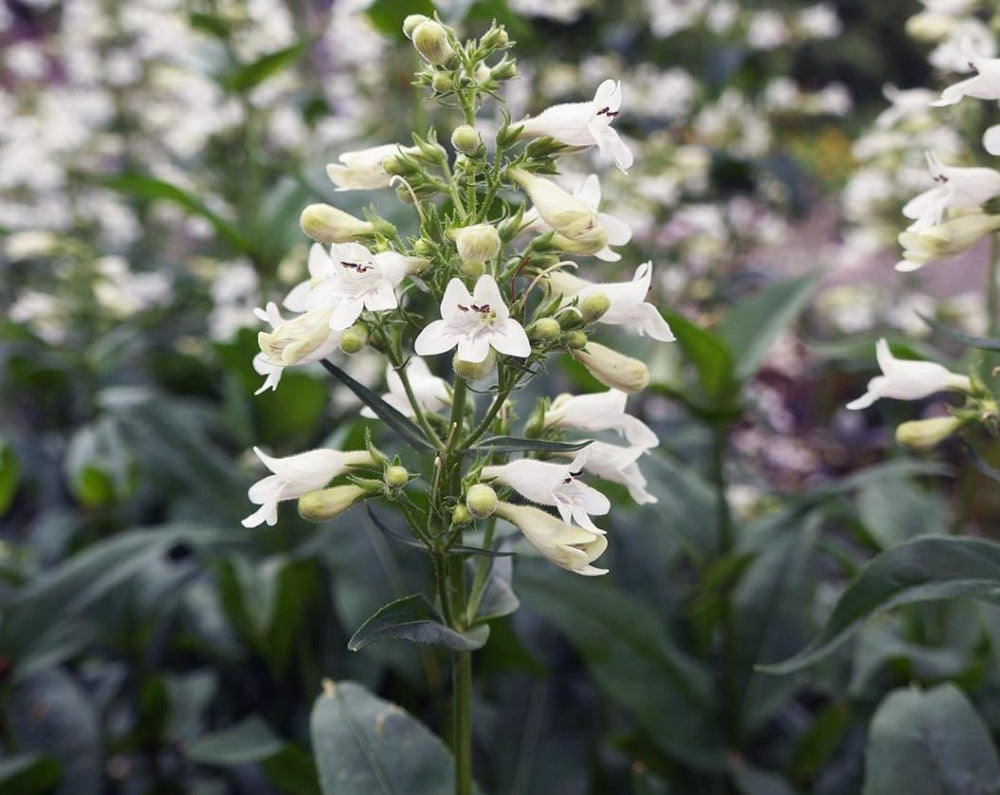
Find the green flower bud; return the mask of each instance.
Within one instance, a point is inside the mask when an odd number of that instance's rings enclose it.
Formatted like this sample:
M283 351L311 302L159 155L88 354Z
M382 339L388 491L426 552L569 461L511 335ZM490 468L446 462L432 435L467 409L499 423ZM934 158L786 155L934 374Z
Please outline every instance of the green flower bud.
M318 243L327 244L351 242L375 232L375 226L369 222L364 221L327 204L311 204L304 209L300 217L300 225L305 234Z
M392 488L400 488L404 486L409 482L410 476L408 471L404 466L394 465L386 468L384 477L386 485Z
M455 373L467 381L476 381L488 375L494 370L496 363L496 353L491 347L486 357L482 362L471 362L458 359L457 352L453 358L452 366Z
M473 517L480 519L490 516L496 509L498 502L497 494L493 488L484 484L475 484L469 488L466 494L466 506Z
M573 356L583 363L595 378L606 386L630 393L641 391L648 385L650 377L647 366L641 361L599 344L590 342L585 349L573 351Z
M413 243L413 251L417 256L427 258L431 257L434 253L435 249L431 242L424 238L421 238Z
M962 421L954 416L947 416L906 422L897 427L895 435L898 443L907 447L920 450L931 449L955 433L962 426Z
M571 330L581 327L584 323L584 318L580 310L575 307L568 307L557 315L557 319L560 326L563 330Z
M467 155L473 155L482 147L482 140L480 135L476 129L470 125L459 125L453 132L451 138L452 144L456 150Z
M425 20L417 25L412 31L411 38L416 49L425 60L434 65L444 65L453 57L454 51L449 43L446 30L443 26L432 20Z
M493 50L505 47L509 44L509 37L503 25L490 28L481 38L479 43L481 48Z
M514 60L505 57L496 65L491 70L491 77L496 80L510 80L517 76L517 68Z
M474 519L465 504L458 503L453 510L452 519L453 524L458 525L467 525Z
M427 16L420 14L412 14L405 17L402 26L403 33L408 39L412 39L415 28L425 22L430 21Z
M564 339L564 343L566 347L572 350L581 350L586 347L589 341L585 332L578 330L566 332Z
M359 352L367 345L369 337L369 332L367 326L362 323L356 323L342 333L339 343L340 350L346 354L355 354Z
M448 230L448 234L455 242L458 253L463 266L469 266L470 272L463 267L463 271L466 275L475 276L481 275L484 271L483 267L486 262L496 257L500 250L502 245L499 234L495 228L488 224L479 224L471 226Z
M298 499L298 509L300 516L308 521L317 522L323 522L334 518L345 511L358 501L368 495L368 490L354 484L347 484L305 493Z
M432 79L431 84L434 90L440 93L446 93L452 90L454 84L451 76L444 72L437 72Z
M582 316L584 323L588 324L593 323L600 319L610 308L610 299L605 293L593 293L585 298L578 306L578 308Z
M560 324L555 318L547 317L538 319L526 330L530 339L548 343L554 342L559 336L562 330Z

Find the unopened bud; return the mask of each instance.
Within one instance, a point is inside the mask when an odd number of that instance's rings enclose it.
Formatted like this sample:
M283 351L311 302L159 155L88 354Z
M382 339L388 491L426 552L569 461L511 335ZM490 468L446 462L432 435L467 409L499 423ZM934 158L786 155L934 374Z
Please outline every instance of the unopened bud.
M451 91L453 87L453 80L451 76L444 72L438 72L432 79L431 84L434 90L440 93L445 93Z
M405 17L402 26L403 33L408 39L412 39L415 28L425 22L430 21L427 16L420 14L412 14Z
M472 516L479 519L489 517L495 510L498 503L498 498L494 489L488 485L482 484L476 484L470 487L466 495L466 505Z
M496 257L500 250L502 245L500 237L496 229L488 224L478 224L470 226L449 230L449 235L455 242L458 253L463 266L473 266L472 271L466 275L481 275L486 262Z
M946 37L956 24L956 19L947 14L925 11L912 16L905 22L905 31L913 39L923 42L936 42Z
M585 349L573 351L574 357L584 364L594 377L606 386L630 393L641 391L648 385L650 376L647 366L641 361L597 343L590 342Z
M300 218L300 225L305 234L315 241L324 244L344 243L354 241L361 237L373 234L375 230L374 225L353 216L330 205L320 203L307 206L302 212Z
M452 144L456 150L467 155L472 155L476 153L482 145L482 140L478 131L472 125L459 125L453 132L451 138Z
M572 240L589 240L595 235L594 230L602 230L598 223L596 211L579 199L564 190L552 181L518 168L513 168L508 171L509 178L523 189L529 196L542 219L558 233ZM606 244L606 234L600 247Z
M610 299L605 293L593 293L585 298L578 306L579 311L585 323L588 324L595 322L605 315L610 308Z
M496 49L506 47L509 42L509 37L504 27L502 26L491 27L480 39L480 47L486 49Z
M454 509L452 515L452 522L456 525L468 525L473 519L473 518L467 507L463 504L459 503Z
M906 422L897 427L895 436L898 443L911 448L921 450L931 449L955 433L962 425L962 421L953 416L947 416Z
M355 484L347 484L305 493L298 499L298 509L300 516L308 521L321 522L335 518L368 494L367 490Z
M416 49L425 60L434 65L442 65L448 62L455 54L448 40L447 34L443 26L432 20L426 20L419 23L412 31L411 38Z
M496 65L491 70L491 77L496 80L510 80L517 76L517 70L515 61L508 58L504 58Z
M548 343L553 342L558 338L562 330L560 324L555 318L547 317L539 319L529 326L527 332L530 339Z
M480 362L471 362L459 359L457 353L453 358L452 366L455 373L467 381L475 381L485 377L491 373L494 369L496 364L496 354L491 346L484 360Z
M367 345L369 337L369 332L367 326L362 323L357 323L343 332L339 342L339 347L342 352L346 354L355 354L359 352Z
M572 350L581 350L587 346L589 341L585 332L578 330L566 332L564 339L564 343L566 347Z
M571 330L581 327L584 323L584 319L582 314L577 307L567 307L556 316L561 329L566 330Z
M404 466L394 465L386 468L384 477L386 485L392 488L400 488L404 486L409 482L410 476L408 471Z

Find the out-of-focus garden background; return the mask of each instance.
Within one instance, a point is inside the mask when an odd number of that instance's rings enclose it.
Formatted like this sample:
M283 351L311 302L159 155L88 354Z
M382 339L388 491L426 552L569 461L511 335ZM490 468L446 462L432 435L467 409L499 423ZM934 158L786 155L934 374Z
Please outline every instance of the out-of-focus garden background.
M986 246L911 275L894 272L903 203L931 184L922 152L966 163L977 140L955 131L981 120L928 104L964 65L963 42L996 48L991 3L964 3L962 28L930 37L906 21L925 7L914 2L736 0L454 0L436 5L442 18L474 36L496 18L516 41L518 77L505 90L514 120L557 102L586 100L606 77L622 80L625 101L616 125L636 155L628 175L604 169L602 203L634 229L621 261L587 266L592 280L624 280L646 259L656 264L652 297L684 344L625 348L648 361L653 382L636 409L662 440L642 464L655 505L636 506L612 486L607 578L587 581L521 554L512 559L519 611L491 622L491 642L474 657L475 774L482 792L509 795L596 793L986 793L1000 774L993 742L1000 734L1000 611L987 600L916 604L879 616L818 664L781 676L754 667L788 659L818 635L842 591L869 559L925 535L996 536L1000 489L983 473L996 442L974 437L975 460L955 439L925 454L902 451L892 435L900 421L941 414L941 399L846 411L873 374L876 338L914 356L988 368L991 362L934 333L920 313L973 336L988 335ZM305 204L325 201L358 215L370 204L405 230L413 217L379 191L336 194L323 169L342 153L457 124L411 85L418 57L399 29L405 14L434 12L428 0L5 0L0 9L0 793L168 793L320 793L313 754L336 753L310 742L309 713L323 677L352 681L407 710L447 740L448 659L435 650L391 640L351 653L347 639L382 603L421 588L427 574L421 553L392 542L359 509L317 527L284 512L276 528L243 529L247 487L260 476L252 445L282 456L317 446L358 446L371 422L357 417L358 402L315 365L286 372L279 391L255 395L263 379L251 366L261 322L252 313L304 278L309 243L297 221ZM383 362L365 352L336 359L355 378L380 390ZM579 366L551 369L552 384L592 389ZM900 89L935 90L907 105ZM731 545L719 548L719 525L732 526ZM880 781L886 769L913 780Z

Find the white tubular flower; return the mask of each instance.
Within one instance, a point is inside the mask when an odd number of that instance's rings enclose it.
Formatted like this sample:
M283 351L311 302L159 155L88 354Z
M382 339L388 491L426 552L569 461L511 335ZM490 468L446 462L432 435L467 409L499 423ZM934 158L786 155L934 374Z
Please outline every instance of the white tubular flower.
M313 289L319 284L334 274L335 268L332 260L323 247L318 243L314 243L310 249L308 260L308 272L310 278L296 285L285 297L283 304L287 309L296 312L304 312L316 307L317 303L313 298Z
M421 331L414 343L414 351L421 356L433 355L446 352L457 346L458 359L476 364L485 360L491 347L499 353L524 358L531 354L531 346L523 327L511 317L495 280L489 274L479 277L471 295L460 279L454 278L449 282L441 302L441 319L433 322Z
M375 228L372 223L360 219L330 205L320 203L307 206L300 215L300 225L305 234L318 243L330 244L350 242L358 238L374 234Z
M570 240L591 238L600 227L596 211L581 200L573 196L552 181L523 170L515 168L508 171L508 176L528 194L538 214L549 227ZM604 231L602 244L594 251L602 249L607 242L607 235Z
M597 145L603 156L614 161L619 169L626 172L633 162L633 154L610 125L619 114L622 100L622 91L620 82L609 79L600 84L592 101L587 102L559 104L548 108L536 116L525 119L522 123L522 135L532 137L549 137L568 146L584 148Z
M632 446L640 450L650 449L659 446L659 438L652 429L636 417L625 413L627 394L614 388L605 392L581 395L559 394L544 414L543 428L569 428L589 432L616 430Z
M585 349L571 351L571 355L583 364L596 379L606 386L629 393L639 392L649 384L650 376L648 368L644 362L597 343L589 341Z
M886 84L882 90L883 96L893 104L889 108L884 109L875 120L875 126L881 130L888 129L908 120L928 115L928 108L935 98L935 92L925 88L901 89L892 84Z
M947 389L971 391L971 383L969 377L953 373L938 363L898 359L893 356L886 341L883 337L876 343L876 357L883 374L870 380L865 394L846 405L847 409L856 410L867 408L880 398L891 398L903 400L918 400Z
M339 191L361 189L376 189L389 187L391 177L384 168L385 163L392 160L400 153L411 154L417 151L416 147L404 147L397 144L387 144L361 150L343 153L339 157L340 164L329 164L325 167L327 175Z
M587 449L591 452L584 465L585 471L603 480L620 484L627 488L633 500L638 504L652 504L658 502L657 498L646 489L647 482L638 465L638 459L649 449L641 446L630 446L626 447L599 442L594 442Z
M340 334L329 329L329 321L333 310L319 307L284 322L275 303L269 302L265 310L255 309L255 315L272 326L272 332L259 332L258 339L264 364L279 368L318 361L333 352L338 346ZM258 369L258 373L271 375L271 369Z
M585 447L570 464L559 464L524 458L501 465L486 466L480 474L486 480L494 480L513 489L532 502L556 507L564 522L568 525L575 520L578 524L594 533L603 533L592 522L589 515L606 515L610 510L610 502L606 496L576 479L590 454Z
M650 290L652 265L649 261L638 267L632 280L627 282L595 284L561 272L554 272L548 280L552 290L568 298L576 297L580 304L592 295L603 294L610 300L609 309L596 321L605 324L623 326L641 336L648 334L654 339L666 342L676 339L655 305L644 301Z
M608 543L605 536L573 525L568 526L558 518L538 508L522 505L515 505L501 501L497 506L495 514L518 527L528 541L547 559L563 568L585 576L605 575L608 570L597 568L591 565L606 549Z
M417 357L412 357L407 364L405 370L415 397L423 411L436 412L451 404L451 396L445 381L433 375L425 361ZM414 410L407 396L400 376L392 366L388 365L386 369L386 382L389 392L382 396L387 403L409 417L414 416ZM361 410L361 415L367 418L376 418L375 413L367 406Z
M310 288L309 299L310 305L334 307L329 326L335 330L343 330L354 324L365 309L375 312L395 309L399 304L394 290L406 275L422 268L426 261L418 258L407 257L396 252L384 252L374 255L359 243L332 244L329 256L330 264L321 266L319 270L327 275Z
M903 214L914 221L907 229L915 232L940 224L947 209L977 207L1000 193L1000 172L990 168L974 167L951 167L942 165L933 154L928 152L926 156L930 172L937 185L912 199L903 207Z
M930 262L955 256L967 250L977 243L984 236L1000 229L1000 216L977 212L948 220L936 225L915 231L905 231L899 234L898 241L903 248L903 259L896 263L895 270L902 272L908 272L916 270Z
M1000 58L988 58L969 56L968 63L976 75L954 84L944 89L939 99L930 104L939 107L957 104L966 96L988 100L1000 100Z
M573 197L578 199L595 212L598 225L606 232L607 240L604 246L593 255L604 261L612 262L621 260L621 256L609 247L626 245L632 239L632 231L626 222L610 214L598 212L601 199L601 188L597 175L590 174L572 192ZM523 228L531 228L537 231L544 231L550 227L541 219L537 210L534 207L523 216Z
M248 495L250 502L261 506L256 512L242 520L243 526L250 528L266 523L272 526L277 523L277 506L279 502L295 499L308 492L323 488L329 481L345 472L352 466L374 465L374 460L367 450L343 451L327 449L316 449L288 457L274 458L266 455L258 448L254 447L254 452L272 474L260 480L249 488Z

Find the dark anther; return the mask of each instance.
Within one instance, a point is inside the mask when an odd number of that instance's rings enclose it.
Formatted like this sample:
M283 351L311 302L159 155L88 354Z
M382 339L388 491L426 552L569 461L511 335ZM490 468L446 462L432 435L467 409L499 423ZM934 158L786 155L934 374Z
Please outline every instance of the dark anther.
M178 542L170 547L166 553L166 558L172 562L179 562L189 557L193 554L190 546L184 542Z

